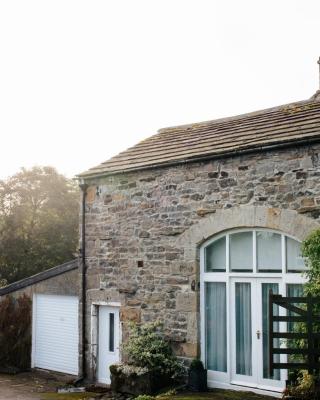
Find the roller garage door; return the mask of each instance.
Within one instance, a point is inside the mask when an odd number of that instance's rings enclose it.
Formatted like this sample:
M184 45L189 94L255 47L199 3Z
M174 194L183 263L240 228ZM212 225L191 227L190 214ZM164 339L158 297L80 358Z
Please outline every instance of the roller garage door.
M32 353L33 359L32 363L33 367L61 372L78 376L79 337L78 322L78 298L71 296L49 295L44 295L36 294L33 300L33 349Z

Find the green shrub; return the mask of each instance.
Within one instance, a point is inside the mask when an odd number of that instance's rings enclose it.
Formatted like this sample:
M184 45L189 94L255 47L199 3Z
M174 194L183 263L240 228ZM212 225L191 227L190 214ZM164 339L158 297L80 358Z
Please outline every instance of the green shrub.
M0 365L4 368L15 368L23 370L31 368L31 299L25 295L23 295L16 300L9 295L0 302Z
M311 233L302 243L302 255L304 258L307 268L305 274L308 279L306 283L303 286L304 295L320 296L320 228ZM302 399L313 399L315 395L315 380L318 379L315 375L310 374L305 370L296 370L292 371L289 371L289 379L296 383L289 386L287 390L289 395L298 397ZM287 346L297 348L295 347L305 348L307 347L307 343L306 339L287 340ZM308 331L305 323L295 323L293 328L294 332L305 333ZM304 362L304 357L300 355L290 356L290 362ZM313 311L314 314L319 314L320 310L320 304L315 304ZM315 332L320 332L320 323L314 323L313 328ZM304 308L305 306L299 303L298 308ZM317 348L320 343L316 343Z
M0 279L0 288L4 287L8 284L7 283L6 279Z
M314 376L310 374L309 375L307 371L300 371L298 375L297 381L297 385L289 386L286 390L285 394L294 397L298 398L302 400L311 400L315 399L315 380Z
M302 243L302 254L304 258L308 268L306 274L308 281L304 286L305 292L315 296L320 296L320 228L310 234Z
M135 398L135 400L154 400L155 398L154 396L148 395L142 394L144 395L140 395Z
M128 357L129 363L139 367L146 368L150 371L174 378L178 378L183 372L183 367L176 357L173 353L168 341L165 340L163 336L162 325L158 322L150 323L144 325L130 324L129 329L129 340L123 347L124 351Z

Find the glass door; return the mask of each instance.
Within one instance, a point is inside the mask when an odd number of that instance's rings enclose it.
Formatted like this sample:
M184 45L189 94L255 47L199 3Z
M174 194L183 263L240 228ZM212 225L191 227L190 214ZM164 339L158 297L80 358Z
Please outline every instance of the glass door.
M285 388L284 371L278 370L274 370L273 375L270 375L269 366L269 337L268 333L269 329L269 322L268 318L269 312L269 306L268 301L270 289L275 294L281 294L285 295L284 290L284 285L281 284L281 280L279 279L265 278L267 279L257 279L256 284L257 300L256 304L258 317L257 320L257 334L256 336L259 356L258 381L258 387L263 389L280 391ZM276 315L283 311L281 307L275 306L274 313ZM274 347L280 347L280 339L274 339ZM280 322L275 322L274 330L280 331ZM280 362L280 355L276 355L273 360L276 362ZM286 361L282 359L282 363Z
M232 370L231 383L239 385L250 386L256 386L257 380L257 366L252 354L256 354L256 342L254 339L254 332L256 325L255 320L256 311L254 308L254 302L252 301L255 297L255 283L253 279L232 279L231 284L230 308L231 326L231 362Z
M231 349L231 383L233 384L256 387L267 390L277 390L281 391L284 387L284 381L281 380L280 371L275 371L274 376L270 376L269 369L268 314L268 301L269 291L271 290L275 293L282 293L281 279L272 278L265 279L251 278L232 278L231 283L230 303ZM275 344L280 347L280 342Z

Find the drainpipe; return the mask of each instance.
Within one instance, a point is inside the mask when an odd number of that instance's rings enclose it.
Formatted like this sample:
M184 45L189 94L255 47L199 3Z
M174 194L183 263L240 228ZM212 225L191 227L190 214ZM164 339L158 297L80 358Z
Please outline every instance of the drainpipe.
M82 230L81 247L81 260L82 268L81 275L82 297L82 358L82 377L78 380L83 380L87 377L86 368L86 237L85 226L86 218L85 220L86 214L86 198L88 185L83 182L79 184L79 186L82 192L82 225L81 232Z

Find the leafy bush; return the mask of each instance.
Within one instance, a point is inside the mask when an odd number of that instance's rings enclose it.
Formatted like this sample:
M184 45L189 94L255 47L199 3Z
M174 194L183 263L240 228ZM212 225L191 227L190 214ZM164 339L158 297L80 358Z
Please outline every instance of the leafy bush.
M0 288L5 287L7 284L7 280L5 279L0 279Z
M164 393L162 393L156 396L146 395L147 394L140 395L135 398L135 400L160 400L170 398L178 393L177 392L175 389L174 389L172 389Z
M24 294L16 300L9 296L0 302L0 365L4 368L15 368L23 370L30 368L31 364L30 355L31 357L31 299Z
M305 292L316 296L320 296L320 228L312 233L303 241L302 246L302 254L308 267L306 274L308 281L304 286Z
M303 286L304 295L320 296L320 228L310 234L302 243L302 255L308 268L305 273L308 280ZM295 370L289 372L290 381L295 382L287 388L287 394L303 399L313 399L315 395L315 381L319 378L310 374L305 370ZM297 348L295 347L305 348L307 347L307 343L306 339L297 339L288 341L287 346ZM294 332L305 333L307 332L306 324L301 322L302 323L295 323L293 327ZM296 356L290 356L290 362L304 362L303 356L295 355ZM314 314L319 314L320 310L320 304L315 304L313 311ZM313 328L315 332L320 332L320 323L314 323ZM299 304L299 308L304 308L304 305ZM318 347L320 343L315 343L315 346Z
M155 398L154 396L143 394L144 395L140 395L135 398L135 400L154 400Z
M150 323L144 325L130 324L129 329L130 336L128 342L123 347L124 351L127 355L129 360L129 364L148 369L150 371L171 377L176 378L182 374L183 370L182 364L178 361L169 344L163 337L162 325L158 322Z
M297 384L293 386L290 386L286 389L285 394L287 396L292 396L298 398L302 400L311 400L315 399L315 379L313 375L309 375L307 371L300 371L298 375L297 382Z

